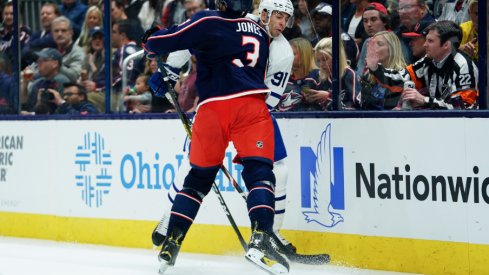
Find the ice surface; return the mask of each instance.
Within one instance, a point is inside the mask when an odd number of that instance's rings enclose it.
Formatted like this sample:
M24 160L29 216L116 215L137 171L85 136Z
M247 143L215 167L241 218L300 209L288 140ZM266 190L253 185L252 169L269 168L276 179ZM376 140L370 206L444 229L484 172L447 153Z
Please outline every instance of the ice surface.
M136 249L84 244L66 243L52 241L16 238L0 237L0 275L76 275L80 274L87 275L157 275L159 264L157 260L157 252L149 249ZM267 274L245 260L244 257L207 255L186 253L180 253L175 266L167 270L166 275L231 275ZM339 275L348 274L371 275L383 275L404 274L406 273L387 272L349 268L331 265L317 266L304 265L292 263L289 275Z

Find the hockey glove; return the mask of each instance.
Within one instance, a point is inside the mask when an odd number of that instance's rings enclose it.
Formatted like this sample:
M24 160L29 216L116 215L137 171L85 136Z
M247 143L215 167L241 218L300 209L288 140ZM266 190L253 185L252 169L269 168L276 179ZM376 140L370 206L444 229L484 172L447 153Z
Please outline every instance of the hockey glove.
M165 97L165 95L168 91L168 89L166 81L167 81L173 86L175 85L179 78L179 69L175 68L172 67L166 64L162 64L165 70L165 75L158 71L153 74L149 81L149 85L154 92L155 95L159 97Z

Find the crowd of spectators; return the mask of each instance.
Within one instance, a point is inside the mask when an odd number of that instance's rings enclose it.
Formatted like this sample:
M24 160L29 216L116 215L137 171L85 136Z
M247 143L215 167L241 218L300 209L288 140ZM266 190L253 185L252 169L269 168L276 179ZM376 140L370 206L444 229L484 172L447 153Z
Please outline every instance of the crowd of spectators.
M332 62L339 61L341 90L339 94L339 110L401 110L405 100L412 110L427 109L477 109L478 55L478 0L341 0L341 40L339 53L334 57L332 50L332 0L293 0L295 7L292 27L283 32L294 50L294 60L290 79L277 111L332 111ZM105 92L110 88L112 106L110 112L119 113L172 112L174 108L167 99L155 97L147 83L150 75L157 69L156 62L142 57L130 61L125 69L128 75L127 87L122 89L123 63L127 57L141 50L141 38L145 30L155 26L167 27L184 22L198 11L214 5L203 0L111 0L111 7L105 7L102 0L62 0L42 1L37 26L26 26L19 20L21 63L21 79L19 97L13 89L12 66L13 56L12 47L14 15L12 1L0 0L0 113L43 114L65 113L70 114L105 113ZM175 87L184 110L191 112L195 110L198 100L197 92L194 84L196 71L194 56L182 70L182 77ZM112 45L112 87L105 87L105 57L104 40L110 37ZM110 32L103 28L103 8L110 8L112 24ZM415 88L404 88L405 81L415 81ZM40 29L36 33L30 29Z

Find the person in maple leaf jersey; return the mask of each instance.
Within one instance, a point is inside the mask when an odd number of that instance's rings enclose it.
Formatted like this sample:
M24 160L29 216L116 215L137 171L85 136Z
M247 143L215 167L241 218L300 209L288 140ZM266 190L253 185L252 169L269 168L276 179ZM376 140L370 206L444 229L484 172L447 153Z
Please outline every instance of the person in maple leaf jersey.
M276 251L275 240L270 236L273 232L275 176L272 171L274 155L274 132L272 120L265 102L265 97L270 91L264 83L268 57L270 40L266 30L252 20L243 18L252 6L252 0L216 0L217 11L202 11L197 13L189 20L177 26L161 30L152 29L147 31L143 38L144 48L148 56L164 55L177 50L188 49L197 57L197 75L196 84L199 95L198 114L194 119L190 157L191 170L185 178L183 189L177 194L172 209L167 235L158 257L161 263L159 273L164 273L167 268L174 265L182 243L197 214L203 199L209 192L216 175L222 163L227 146L231 140L241 158L243 168L242 176L249 191L247 202L247 206L252 229L252 234L245 258L268 272L275 274L288 274L289 265L286 259Z

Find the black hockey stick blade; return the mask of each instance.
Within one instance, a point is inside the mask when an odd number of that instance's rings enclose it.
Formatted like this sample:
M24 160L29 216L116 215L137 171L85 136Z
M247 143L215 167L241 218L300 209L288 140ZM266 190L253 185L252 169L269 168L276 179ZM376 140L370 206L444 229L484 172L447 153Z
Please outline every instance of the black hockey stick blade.
M294 253L288 253L290 254L286 254L286 256L290 261L303 264L314 265L319 265L328 264L330 261L330 255L326 254L310 254L310 255Z
M326 264L330 262L330 254L302 254L296 253L295 249L293 249L291 245L285 246L279 239L276 234L271 234L272 238L273 238L274 242L277 246L278 251L287 257L290 261L303 264L314 265L321 265Z

